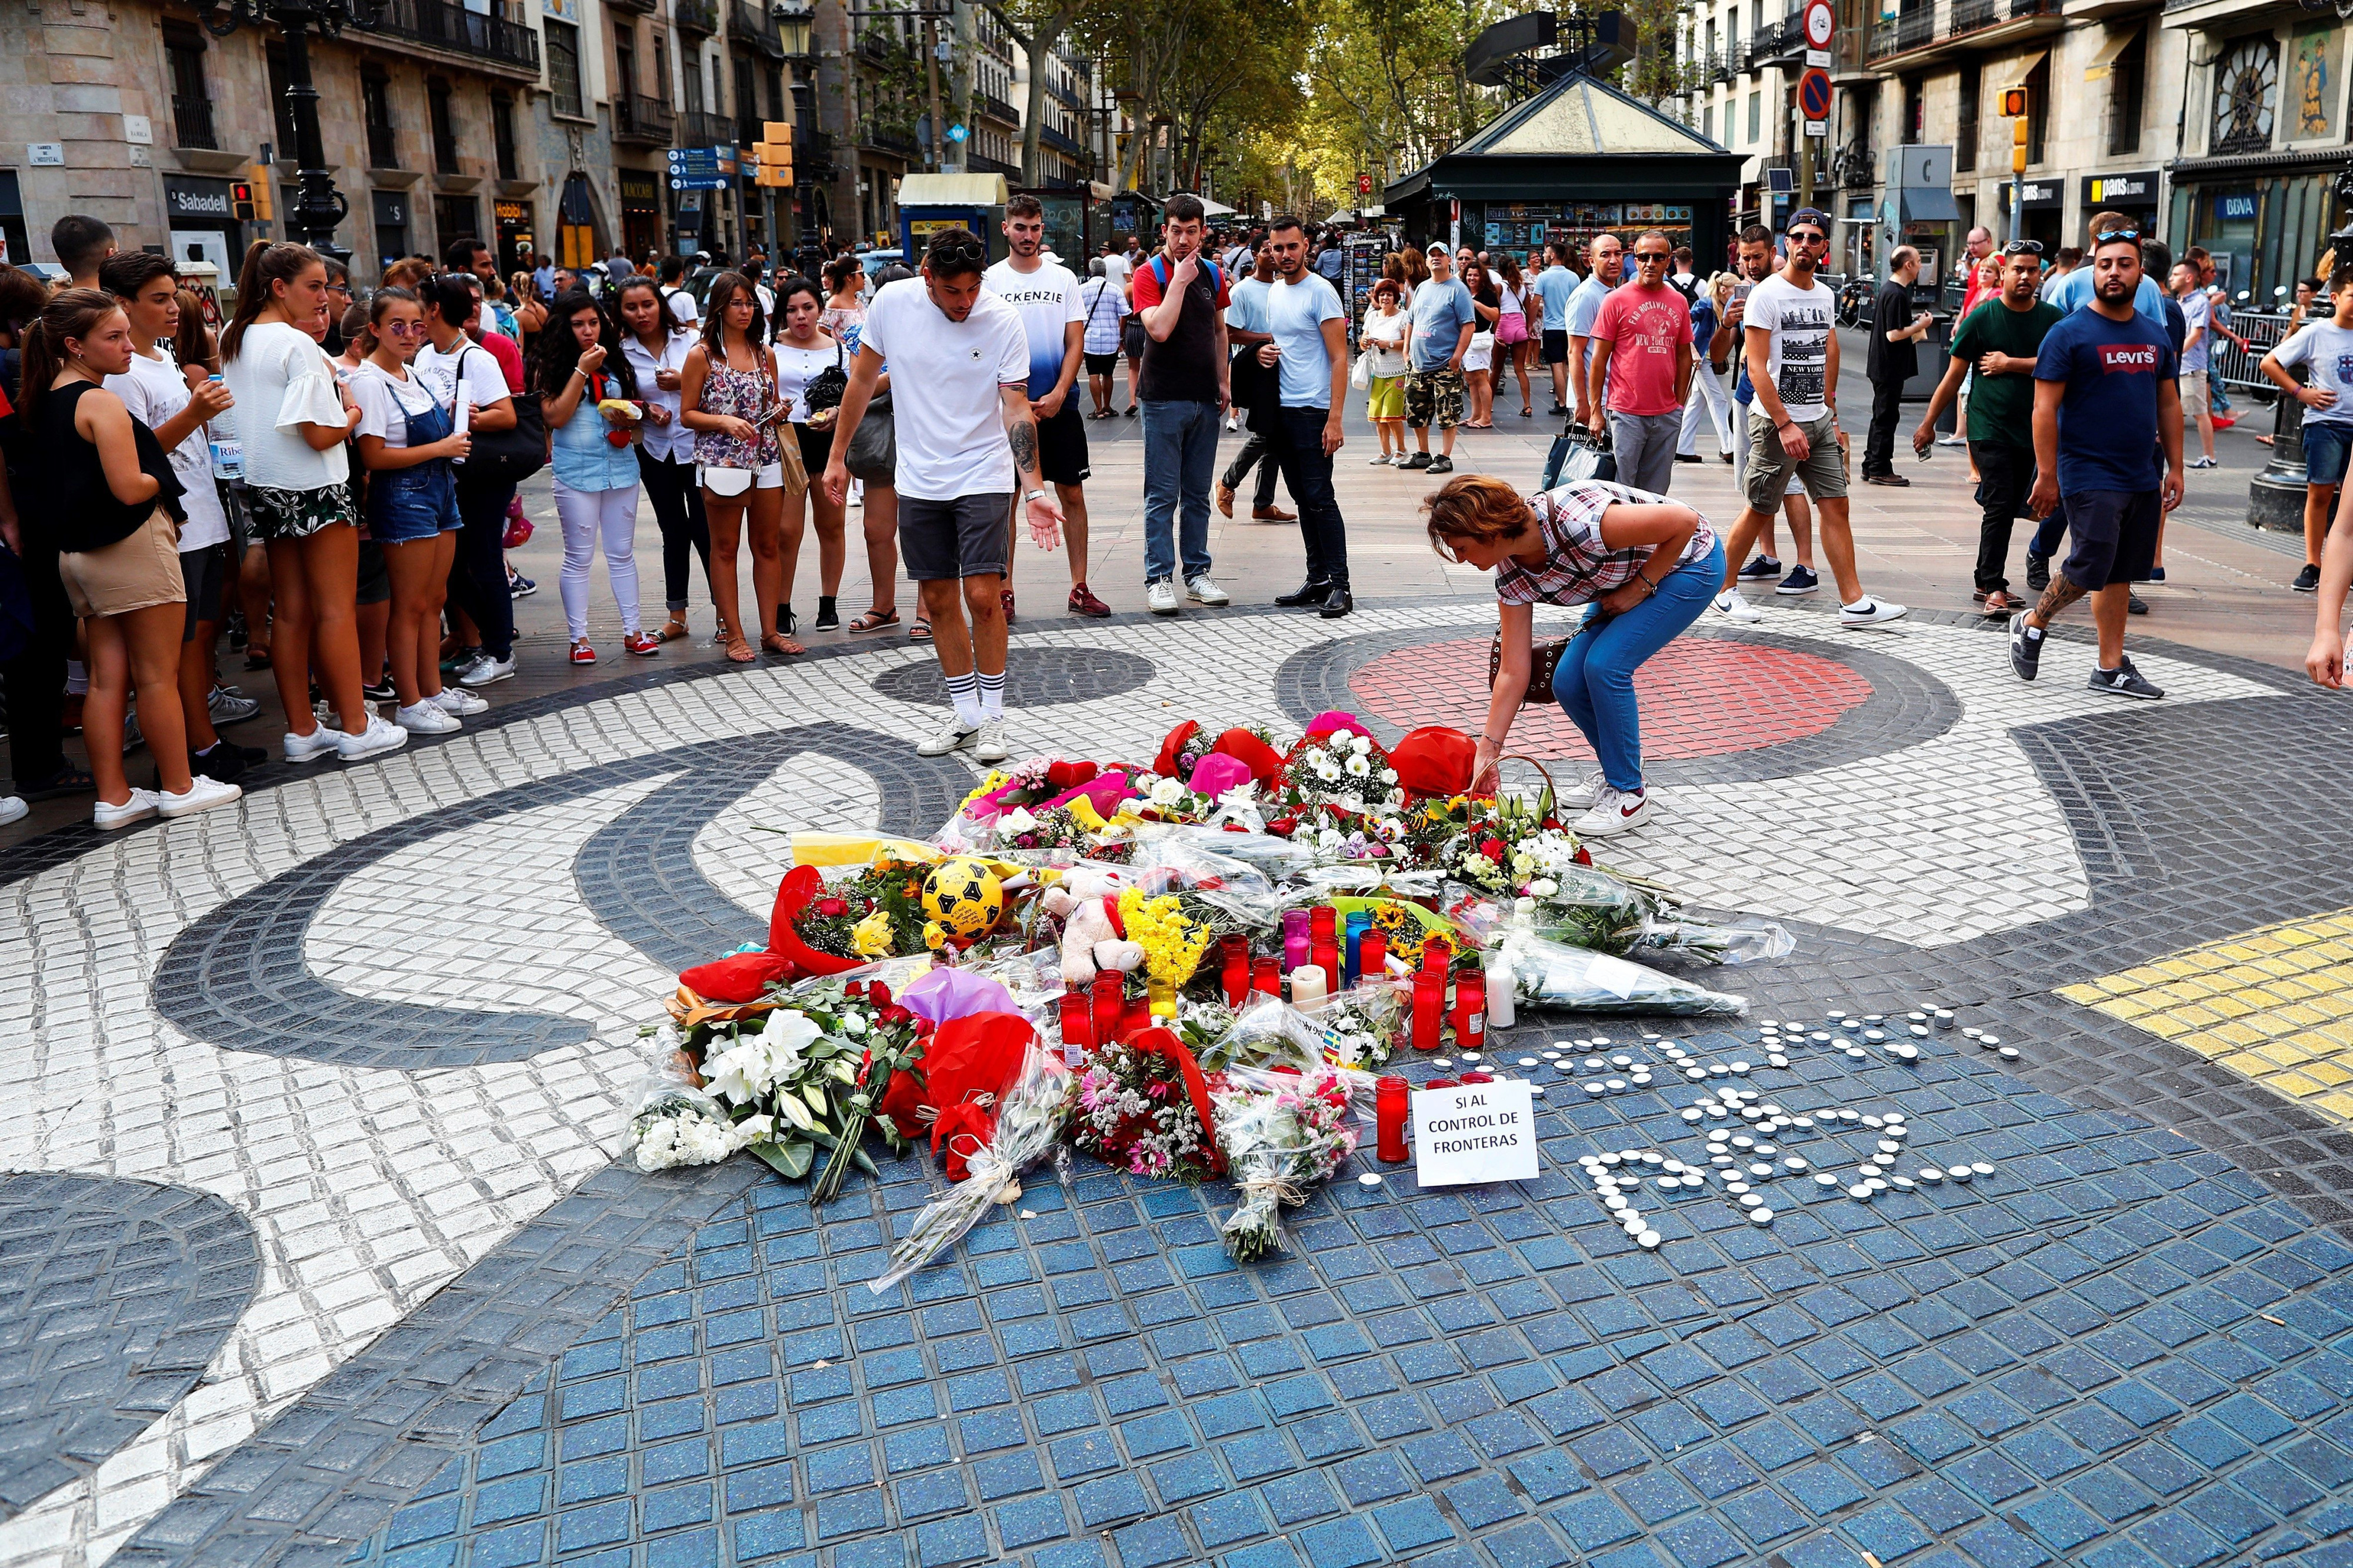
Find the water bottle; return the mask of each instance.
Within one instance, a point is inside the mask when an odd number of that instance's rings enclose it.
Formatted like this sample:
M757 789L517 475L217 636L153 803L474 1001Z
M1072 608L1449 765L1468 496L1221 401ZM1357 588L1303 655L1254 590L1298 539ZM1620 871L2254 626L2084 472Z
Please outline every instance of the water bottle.
M227 410L208 420L207 428L213 472L216 479L231 482L242 482L246 477L241 441L237 438L234 422ZM212 382L220 383L225 378L216 373L208 377Z

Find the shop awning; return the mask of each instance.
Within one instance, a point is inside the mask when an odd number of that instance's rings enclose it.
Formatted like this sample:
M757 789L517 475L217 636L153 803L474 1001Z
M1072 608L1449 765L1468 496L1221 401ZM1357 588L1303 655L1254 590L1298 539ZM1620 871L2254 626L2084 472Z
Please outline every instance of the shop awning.
M1900 217L1903 224L1959 221L1961 216L1951 191L1942 185L1916 188L1906 187L1900 190Z
M2111 33L2084 70L2084 81L2105 80L2109 77L2115 59L2140 36L2141 18L2135 18L2132 24L2122 30Z
M899 184L898 205L902 207L982 207L1001 205L1008 199L1007 178L998 174L913 174L902 176Z
M2005 86L2023 85L2047 59L2048 50L2042 48L2004 65L2000 72L2001 80Z

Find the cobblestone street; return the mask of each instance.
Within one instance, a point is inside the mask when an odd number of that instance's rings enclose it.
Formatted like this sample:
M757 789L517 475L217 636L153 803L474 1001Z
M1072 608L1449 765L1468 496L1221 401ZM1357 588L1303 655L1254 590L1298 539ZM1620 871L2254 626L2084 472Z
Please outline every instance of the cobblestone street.
M761 937L794 829L931 831L976 780L966 763L913 755L944 699L926 647L815 636L807 658L739 669L687 646L631 669L560 670L552 525L527 550L525 673L462 731L358 765L259 769L239 808L100 837L70 801L0 837L1 1090L0 1568L259 1564L1130 1568L1414 1563L1639 1568L2353 1563L2353 867L2326 792L2353 742L2352 710L2301 677L2310 610L2278 541L2225 520L2247 468L2201 474L2131 650L2165 700L2125 705L2086 689L2088 622L2057 634L2031 686L1967 601L1976 521L1952 452L1857 501L1865 583L1915 607L1887 629L1841 630L1832 604L1773 599L1754 628L1706 618L1642 674L1650 769L1666 809L1602 858L1798 935L1788 957L1705 979L1750 998L1737 1022L1524 1017L1490 1056L1541 1087L1538 1181L1430 1192L1361 1156L1297 1214L1289 1256L1237 1266L1216 1234L1228 1191L1046 1168L941 1264L880 1296L864 1288L933 1182L915 1160L889 1163L824 1211L751 1159L648 1175L615 1157L676 972ZM1215 546L1233 609L1142 615L1135 422L1097 424L1094 585L1121 613L1106 623L1061 616L1058 570L1025 552L1007 695L1013 749L1146 758L1180 718L1296 728L1325 708L1360 711L1386 742L1421 723L1477 724L1493 603L1480 576L1431 557L1411 505L1429 482L1341 456L1360 611L1336 625L1264 605L1296 579L1296 530L1220 521ZM1814 1118L1785 1150L1824 1168L1900 1143L1902 1184L1862 1201L1792 1163L1756 1165L1773 1224L1698 1195L1656 1200L1657 1250L1637 1247L1598 1204L1587 1156L1702 1158L1701 1100L1744 1082L1758 1115ZM1911 1065L1849 1047L1833 1016L1941 1007L1983 1036L1932 1030ZM1662 1059L1670 1039L1724 1073L1601 1095L1586 1058ZM1544 438L1507 430L1464 440L1465 463L1531 479ZM1554 769L1586 753L1565 721L1531 712L1514 749ZM1731 521L1729 470L1712 460L1675 470L1719 526ZM618 649L599 570L592 635ZM1763 1023L1797 1043L1767 1065Z

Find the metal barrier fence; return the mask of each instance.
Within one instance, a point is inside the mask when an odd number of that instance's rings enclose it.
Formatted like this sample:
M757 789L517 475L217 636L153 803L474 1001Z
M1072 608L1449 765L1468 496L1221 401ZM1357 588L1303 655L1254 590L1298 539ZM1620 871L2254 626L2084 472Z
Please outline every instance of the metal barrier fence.
M2244 346L2220 332L2214 333L2210 363L2210 379L2234 390L2274 392L2277 389L2259 370L2260 360L2293 331L2287 312L2232 311L2230 331L2244 341Z

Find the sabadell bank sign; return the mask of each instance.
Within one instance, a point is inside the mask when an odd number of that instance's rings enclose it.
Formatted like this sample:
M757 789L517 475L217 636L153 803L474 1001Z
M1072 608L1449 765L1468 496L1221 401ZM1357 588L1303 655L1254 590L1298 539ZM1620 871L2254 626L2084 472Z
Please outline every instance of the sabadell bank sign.
M227 219L234 216L228 182L198 182L173 180L166 182L164 190L167 212L171 217Z

